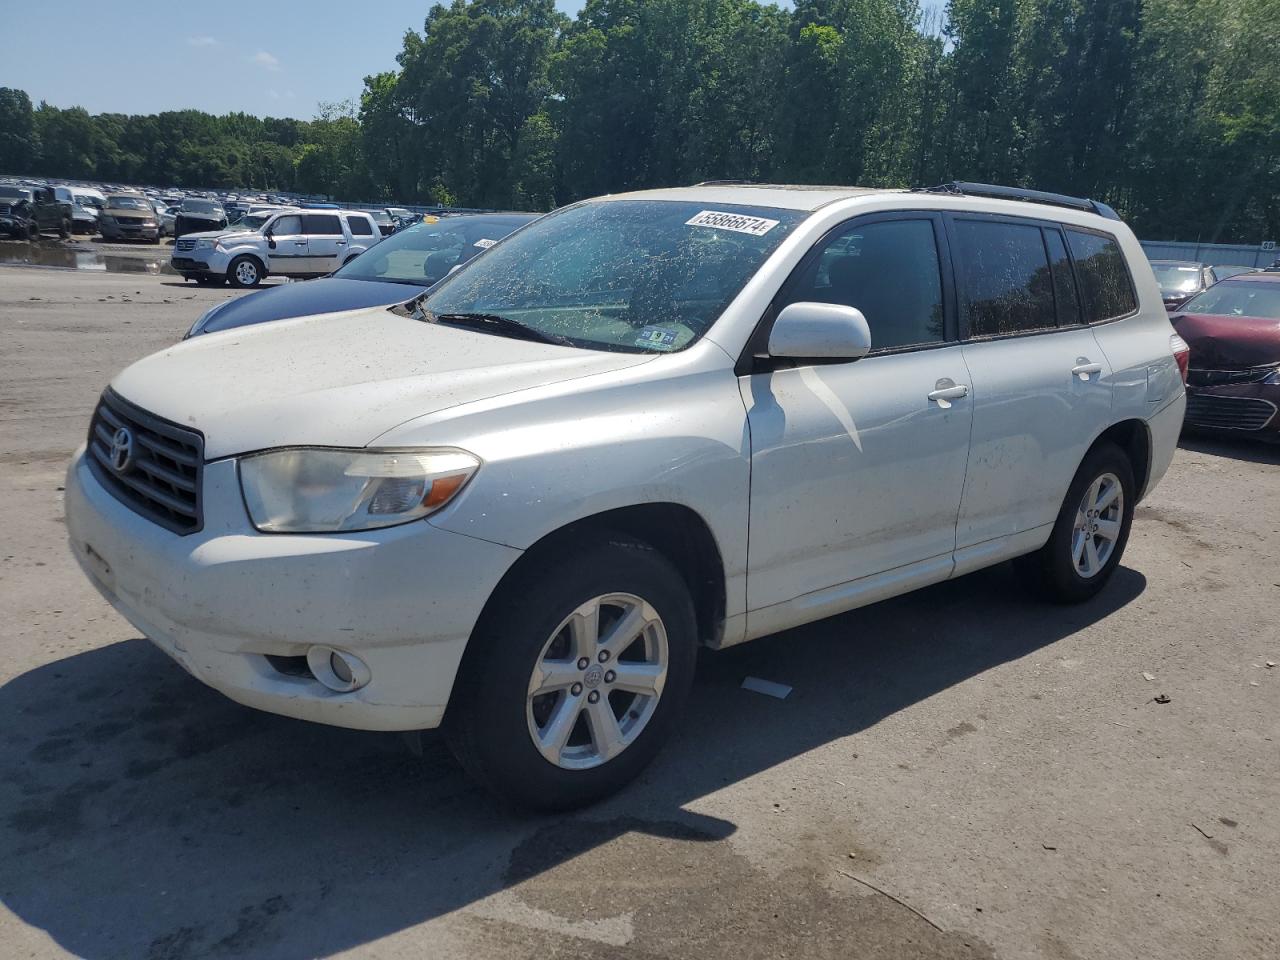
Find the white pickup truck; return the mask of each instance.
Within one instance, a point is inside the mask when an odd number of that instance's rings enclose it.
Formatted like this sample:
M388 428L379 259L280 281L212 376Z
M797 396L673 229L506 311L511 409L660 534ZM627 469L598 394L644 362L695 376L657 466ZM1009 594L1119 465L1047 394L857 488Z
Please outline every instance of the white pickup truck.
M171 267L185 278L204 283L227 282L236 287L254 287L271 274L299 278L307 278L327 275L379 241L381 234L371 215L362 210L283 210L252 230L234 229L185 234L174 242L171 259Z

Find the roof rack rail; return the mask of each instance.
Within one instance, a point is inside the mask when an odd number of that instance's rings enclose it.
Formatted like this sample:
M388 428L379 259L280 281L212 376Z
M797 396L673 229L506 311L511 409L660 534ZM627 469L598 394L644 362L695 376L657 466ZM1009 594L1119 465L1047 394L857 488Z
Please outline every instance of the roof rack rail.
M720 179L718 180L709 180L696 183L692 185L696 187L727 185L755 185L757 181L742 179Z
M1023 188L962 181L953 181L938 186L913 188L913 192L940 193L955 195L977 196L1047 204L1081 210L1119 221L1120 217L1110 206L1099 201L1060 194Z

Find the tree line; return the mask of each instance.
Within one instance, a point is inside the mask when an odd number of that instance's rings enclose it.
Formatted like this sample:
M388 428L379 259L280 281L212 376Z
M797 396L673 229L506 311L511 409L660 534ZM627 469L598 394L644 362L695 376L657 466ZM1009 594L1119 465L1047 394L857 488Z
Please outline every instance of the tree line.
M147 183L291 190L357 199L541 210L594 194L715 179L906 186L963 179L1014 184L1107 200L1145 237L1251 243L1280 234L1280 3L1275 0L951 0L939 14L922 11L918 0L797 0L790 10L754 0L589 0L573 20L557 12L552 0L457 0L430 8L421 31L406 31L396 70L366 77L358 101L323 105L312 122L183 111L136 117L32 105L24 92L0 89L0 171Z

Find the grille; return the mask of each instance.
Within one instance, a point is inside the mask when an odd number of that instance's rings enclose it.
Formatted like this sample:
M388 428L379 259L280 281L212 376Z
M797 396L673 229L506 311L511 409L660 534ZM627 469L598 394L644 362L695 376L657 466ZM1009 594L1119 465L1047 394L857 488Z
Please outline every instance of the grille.
M1199 386L1257 382L1264 379L1277 369L1276 365L1269 365L1264 367L1249 368L1241 370L1220 370L1196 368L1192 367L1188 372L1188 384Z
M1190 396L1187 403L1186 420L1190 424L1218 429L1245 430L1259 430L1266 426L1276 412L1276 406L1269 401L1253 398L1246 398L1200 394Z
M198 532L202 526L200 494L203 457L203 437L199 433L158 418L129 403L109 389L104 392L91 421L88 443L91 467L102 485L117 498L143 516L180 535ZM122 452L127 440L127 455Z
M175 249L185 251L191 251L195 249L197 241L188 239L178 239L174 245Z
M118 223L125 225L137 225L142 223L144 218L131 216L116 216L115 218Z

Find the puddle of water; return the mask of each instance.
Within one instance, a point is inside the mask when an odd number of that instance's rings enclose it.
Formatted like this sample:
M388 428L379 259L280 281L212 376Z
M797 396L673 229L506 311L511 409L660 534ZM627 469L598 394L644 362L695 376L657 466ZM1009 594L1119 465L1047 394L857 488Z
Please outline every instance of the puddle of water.
M144 254L135 256L98 251L81 247L23 242L0 242L0 264L121 273L139 273L176 276L176 272L169 266L169 250L158 251L153 255Z

